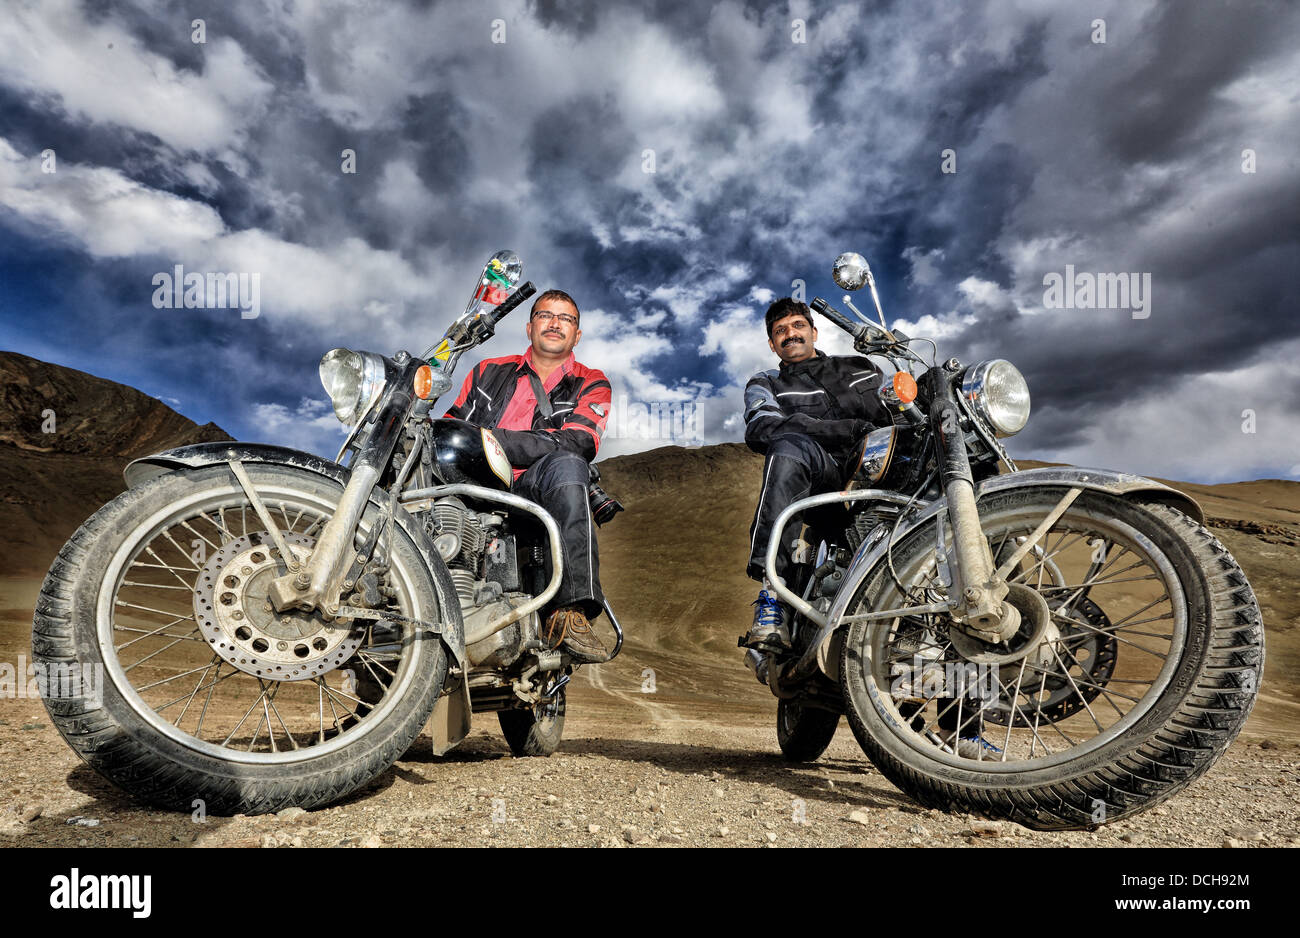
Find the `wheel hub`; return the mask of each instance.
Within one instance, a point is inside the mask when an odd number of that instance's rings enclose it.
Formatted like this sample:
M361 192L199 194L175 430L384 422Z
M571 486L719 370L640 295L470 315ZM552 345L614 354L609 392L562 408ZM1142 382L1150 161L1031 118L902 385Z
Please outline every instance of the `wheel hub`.
M315 678L338 667L355 653L364 638L361 630L352 630L350 620L325 621L316 613L296 611L276 612L268 600L270 584L278 576L277 553L264 531L229 541L207 560L198 578L194 599L195 614L201 632L218 656L242 671L263 678L284 681L297 681ZM315 543L313 538L291 532L282 533L286 543L299 561L306 561Z
M966 660L976 664L993 664L1002 665L1017 661L1031 654L1048 640L1051 623L1051 612L1045 600L1037 590L1021 583L1009 583L1005 603L1018 613L1020 621L1017 631L1007 641L995 645L984 641L958 628L950 629L950 638L954 647Z

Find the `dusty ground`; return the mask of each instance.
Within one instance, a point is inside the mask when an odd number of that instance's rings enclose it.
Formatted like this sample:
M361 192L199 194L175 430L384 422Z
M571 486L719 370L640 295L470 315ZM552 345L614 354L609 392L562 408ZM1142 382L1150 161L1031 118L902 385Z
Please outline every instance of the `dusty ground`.
M736 672L713 665L697 667L689 686L676 688L676 663L633 646L616 663L580 672L571 684L570 714L561 751L549 759L512 759L491 715L479 716L472 736L445 758L432 757L426 736L398 765L344 803L322 811L262 817L208 818L200 824L190 816L143 809L80 763L54 730L39 700L0 700L0 759L4 777L0 800L0 843L17 846L256 846L502 845L885 846L1300 846L1300 749L1292 738L1248 731L1204 779L1155 810L1097 831L1052 834L919 808L880 775L864 757L844 723L826 756L813 765L789 766L779 759L773 726L774 703L756 683L728 701L707 692L710 678L726 689ZM4 658L12 658L21 591L11 579L3 592ZM656 669L656 693L642 693L647 666Z

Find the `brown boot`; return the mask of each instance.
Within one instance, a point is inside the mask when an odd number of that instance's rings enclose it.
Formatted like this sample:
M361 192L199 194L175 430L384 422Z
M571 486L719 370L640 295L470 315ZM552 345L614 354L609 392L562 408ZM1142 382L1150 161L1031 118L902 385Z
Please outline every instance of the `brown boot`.
M543 631L543 637L551 648L561 645L577 663L595 664L607 661L609 657L607 650L593 632L590 623L581 609L577 607L564 607L552 613Z

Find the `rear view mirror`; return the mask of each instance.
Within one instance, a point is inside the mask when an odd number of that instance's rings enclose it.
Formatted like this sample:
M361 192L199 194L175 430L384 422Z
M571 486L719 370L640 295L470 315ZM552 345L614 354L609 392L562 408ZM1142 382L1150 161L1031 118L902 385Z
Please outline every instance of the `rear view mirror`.
M851 252L846 252L838 256L834 263L832 274L835 283L843 289L850 291L856 291L867 284L869 275L869 267L866 260L862 255Z

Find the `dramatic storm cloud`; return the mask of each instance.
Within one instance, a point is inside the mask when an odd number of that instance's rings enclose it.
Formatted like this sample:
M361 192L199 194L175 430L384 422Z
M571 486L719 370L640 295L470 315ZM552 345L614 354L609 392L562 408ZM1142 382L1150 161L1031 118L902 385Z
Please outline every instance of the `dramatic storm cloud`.
M315 361L331 345L421 352L463 306L477 269L499 247L519 251L529 279L573 293L584 312L580 359L612 376L618 413L603 455L673 442L739 440L741 390L750 373L774 364L761 327L766 304L801 287L839 303L828 269L837 252L856 249L872 261L887 314L964 361L1003 356L1027 374L1035 411L1012 453L1194 480L1300 476L1300 320L1293 308L1300 262L1300 9L1293 3L1062 2L821 4L391 3L126 3L18 0L0 21L0 345L135 385L238 435L331 452L341 437L316 381ZM227 308L155 308L155 276L183 270L258 275L258 315ZM487 358L523 348L521 315L478 353ZM825 322L818 343L833 353L848 347ZM654 414L694 415L683 426L651 425ZM1065 282L1066 309L1046 292L1054 277ZM1095 280L1110 285L1088 296L1072 288Z

